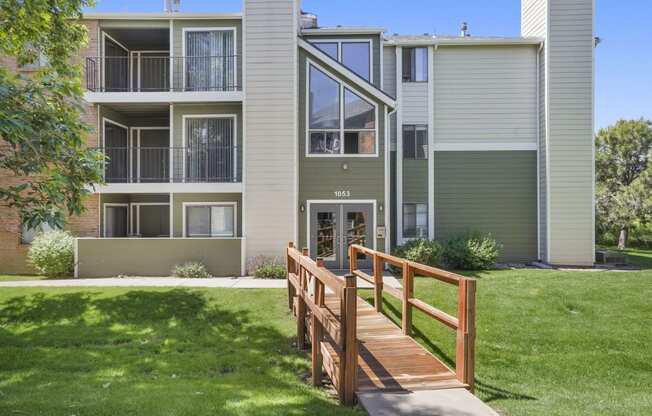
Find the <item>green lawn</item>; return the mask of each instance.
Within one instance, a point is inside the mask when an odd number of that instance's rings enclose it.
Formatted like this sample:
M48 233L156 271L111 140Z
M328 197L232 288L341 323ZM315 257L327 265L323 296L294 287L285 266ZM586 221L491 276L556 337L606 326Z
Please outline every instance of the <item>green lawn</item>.
M309 372L308 355L297 353L293 345L296 325L287 312L286 290L194 290L52 289L15 289L1 288L0 293L0 415L152 415L345 415L362 414L360 410L343 408L325 391L308 387L304 380Z
M28 289L0 288L0 415L314 415L362 414L359 409L342 409L326 391L309 388L305 381L309 371L308 354L298 354L293 346L296 325L286 309L285 290L185 289ZM504 415L652 415L652 269L638 272L569 272L542 270L512 270L477 273L477 318L476 394ZM454 333L415 310L415 334L418 340L451 364L454 357ZM429 279L418 278L416 297L455 314L455 299L449 287ZM652 268L652 252L630 251L630 259ZM397 302L386 298L385 307L398 322L400 311Z

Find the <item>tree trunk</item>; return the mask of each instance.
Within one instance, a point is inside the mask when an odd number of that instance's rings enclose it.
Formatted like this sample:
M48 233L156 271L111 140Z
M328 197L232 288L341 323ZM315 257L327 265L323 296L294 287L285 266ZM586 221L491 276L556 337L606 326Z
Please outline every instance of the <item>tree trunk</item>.
M627 245L628 235L628 229L627 227L623 227L620 231L618 243L618 249L622 250L626 249Z

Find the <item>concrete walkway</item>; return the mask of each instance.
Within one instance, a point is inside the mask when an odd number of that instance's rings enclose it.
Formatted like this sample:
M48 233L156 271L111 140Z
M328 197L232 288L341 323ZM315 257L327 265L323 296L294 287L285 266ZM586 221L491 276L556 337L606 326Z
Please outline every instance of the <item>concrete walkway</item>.
M401 392L385 392L363 393L358 395L359 402L363 406L370 416L398 416L402 415L417 416L499 416L496 412L483 402L465 389L459 388L454 389L432 390Z
M258 279L251 277L227 278L207 278L203 279L197 278L153 277L126 277L124 278L102 278L80 279L42 280L8 281L0 282L0 287L185 287L208 288L229 288L252 289L278 289L287 287L287 279ZM384 283L400 289L400 283L392 276L384 276ZM358 288L372 288L369 283L358 279Z

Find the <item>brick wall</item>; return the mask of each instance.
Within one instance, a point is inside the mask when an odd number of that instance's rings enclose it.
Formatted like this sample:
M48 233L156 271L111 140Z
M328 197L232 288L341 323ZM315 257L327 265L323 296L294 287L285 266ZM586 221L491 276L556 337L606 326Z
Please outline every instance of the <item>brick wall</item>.
M0 204L0 274L8 273L15 274L33 273L35 271L29 266L26 257L30 245L21 244L20 236L21 228L21 221L16 211ZM85 201L86 211L82 216L69 218L67 229L79 236L90 237L99 237L99 194L93 194ZM87 136L87 145L93 147L98 146L97 106L86 103L84 107L85 112L82 116L83 121L92 127L93 131ZM80 51L80 57L93 56L98 56L98 22L94 20L84 22L88 29L89 44ZM0 187L19 183L21 179L4 172L0 172ZM0 59L0 65L12 71L19 71L14 59L3 56Z

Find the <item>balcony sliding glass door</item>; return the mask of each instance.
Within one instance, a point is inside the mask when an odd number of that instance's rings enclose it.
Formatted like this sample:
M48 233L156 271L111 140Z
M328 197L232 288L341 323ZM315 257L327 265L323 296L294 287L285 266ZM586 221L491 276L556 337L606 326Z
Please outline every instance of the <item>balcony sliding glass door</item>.
M129 75L130 71L129 67L130 63L129 54L128 50L105 35L104 42L104 81L105 91L112 92L123 92L129 90Z
M104 140L105 154L108 160L105 170L105 180L109 183L113 183L128 182L129 178L129 168L131 165L131 156L129 150L128 129L125 127L105 119L104 122Z
M235 180L237 168L235 141L235 126L233 117L192 117L186 118L185 126L186 147L187 151L185 162L185 182L227 182Z
M234 62L235 64L235 39L233 30L194 30L185 32L185 90L190 91L227 91L235 89L236 84Z

